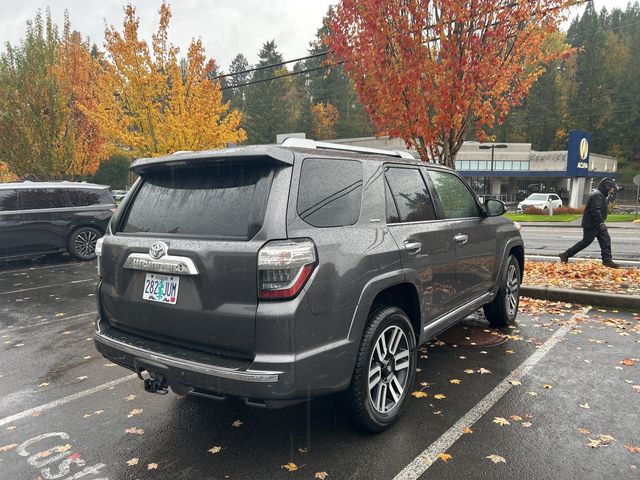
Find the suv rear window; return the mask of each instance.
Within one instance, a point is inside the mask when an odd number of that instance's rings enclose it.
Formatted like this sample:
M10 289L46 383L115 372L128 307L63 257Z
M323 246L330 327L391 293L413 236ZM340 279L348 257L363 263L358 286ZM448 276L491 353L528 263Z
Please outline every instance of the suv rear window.
M360 214L362 193L362 167L360 162L351 160L308 158L303 161L300 177L297 205L298 215L307 223L316 227L331 227L351 225L357 223Z
M103 204L111 204L115 203L108 189L78 189L72 188L65 191L69 204L74 207L98 205Z
M207 167L172 169L151 173L144 177L120 231L127 233L149 232L167 234L199 235L227 239L248 239L253 237L261 228L272 178L273 164L227 164Z

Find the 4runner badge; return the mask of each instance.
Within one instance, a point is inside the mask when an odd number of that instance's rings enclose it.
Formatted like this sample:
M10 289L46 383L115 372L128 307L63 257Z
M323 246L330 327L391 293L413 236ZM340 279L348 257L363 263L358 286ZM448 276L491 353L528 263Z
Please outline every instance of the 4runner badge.
M167 254L168 249L168 245L164 242L158 241L151 246L149 250L149 255L154 259L159 259Z

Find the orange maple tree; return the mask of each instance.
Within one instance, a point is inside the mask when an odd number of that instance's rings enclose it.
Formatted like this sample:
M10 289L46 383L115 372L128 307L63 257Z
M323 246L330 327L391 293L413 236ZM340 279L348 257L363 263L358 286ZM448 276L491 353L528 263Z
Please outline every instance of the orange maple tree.
M336 107L329 103L320 103L312 105L311 110L313 117L313 128L314 138L321 140L331 139L335 137L335 130L334 128L339 118L339 113Z
M340 0L329 23L329 33L323 40L333 52L333 61L343 61L345 70L354 82L357 93L379 131L404 140L408 147L414 147L423 160L442 163L454 168L454 157L471 129L481 141L486 138L485 130L501 121L511 108L521 103L533 82L542 74L547 63L571 52L568 47L553 51L545 48L545 38L558 30L567 8L581 0L379 0Z
M216 62L207 61L201 40L192 40L184 60L178 61L179 49L168 42L168 30L171 13L168 5L164 2L160 9L160 19L158 28L152 39L151 46L138 37L139 20L132 5L126 6L122 33L112 26L107 28L105 34L106 61L101 63L103 73L99 79L101 103L95 108L87 111L122 154L132 157L156 156L182 150L199 150L223 147L228 142L240 142L246 138L245 132L240 128L241 114L235 110L229 110L229 103L223 103L220 86L210 78Z
M101 71L100 65L91 53L90 45L82 41L80 33L71 30L68 17L65 21L63 35L59 46L57 63L52 67L52 73L56 79L65 102L60 105L61 114L68 118L61 135L71 137L63 171L67 175L87 175L96 173L100 163L108 158L110 149L107 137L88 113L96 108L100 101L100 92L97 87Z

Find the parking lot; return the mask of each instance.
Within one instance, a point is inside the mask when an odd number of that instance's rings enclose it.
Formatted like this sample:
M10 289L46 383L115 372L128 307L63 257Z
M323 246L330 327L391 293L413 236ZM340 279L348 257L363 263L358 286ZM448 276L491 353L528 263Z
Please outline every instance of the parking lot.
M631 479L640 477L640 344L640 318L637 313L523 301L518 325L503 332L490 330L479 314L421 349L414 391L405 414L390 431L376 435L356 431L329 397L279 410L262 410L231 401L221 403L203 399L145 393L137 376L103 359L93 348L92 334L95 311L95 262L79 263L65 256L34 262L17 262L0 268L0 477L10 479L61 478L72 479L185 478L210 479L291 478L368 479L451 478L530 478Z

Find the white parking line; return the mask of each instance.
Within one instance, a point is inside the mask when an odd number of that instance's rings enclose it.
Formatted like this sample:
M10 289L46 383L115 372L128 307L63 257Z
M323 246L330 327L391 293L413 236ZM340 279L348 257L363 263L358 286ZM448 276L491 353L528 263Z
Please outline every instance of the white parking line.
M112 381L62 398L36 407L31 408L10 416L0 419L0 426L12 423L16 421L30 416L35 412L42 412L53 409L76 400L93 394L131 380L138 377L135 373Z
M60 317L26 325L22 325L14 327L13 326L0 330L0 334L6 334L17 331L25 329L33 328L56 323L61 323L66 320L72 320L92 315L95 316L97 313L97 311L93 311L74 315Z
M58 284L46 285L15 290L3 292L0 292L0 295L5 295L30 291L38 289L48 288L52 288L54 287L59 288L61 284L59 282ZM82 280L78 280L67 282L62 283L64 284L74 284L87 282L92 281L96 282L96 284L98 280L96 276L91 278Z
M399 473L395 476L393 480L404 480L417 479L432 465L438 454L446 452L463 434L463 427L470 427L474 424L512 388L511 381L522 379L574 326L577 318L588 311L592 307L588 307L571 318L568 323L561 327L539 348L488 394L433 443L422 452Z

